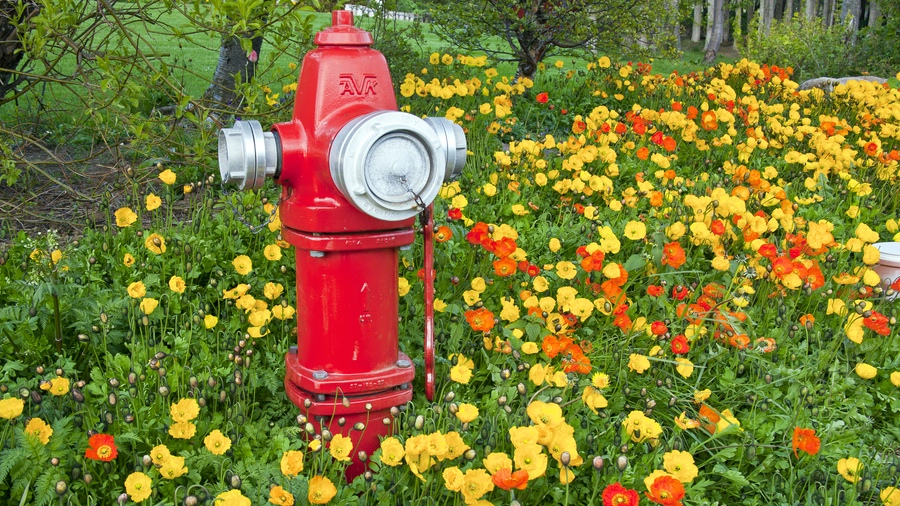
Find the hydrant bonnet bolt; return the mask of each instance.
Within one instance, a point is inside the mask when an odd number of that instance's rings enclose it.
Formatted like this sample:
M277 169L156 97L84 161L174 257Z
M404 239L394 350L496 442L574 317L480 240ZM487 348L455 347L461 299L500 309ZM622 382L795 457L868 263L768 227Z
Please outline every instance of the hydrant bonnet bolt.
M220 130L218 144L218 154L220 174L223 183L234 182L242 190L261 188L264 184L266 177L275 177L280 169L280 155L279 140L276 134L272 132L264 132L259 122L252 121L236 121L233 127Z

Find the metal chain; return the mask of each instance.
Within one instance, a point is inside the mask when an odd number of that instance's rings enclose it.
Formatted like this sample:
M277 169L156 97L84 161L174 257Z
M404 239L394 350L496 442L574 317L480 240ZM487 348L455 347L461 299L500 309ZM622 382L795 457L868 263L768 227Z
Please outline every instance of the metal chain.
M419 216L420 224L423 228L427 227L429 219L428 214L428 206L419 194L414 191L407 183L405 178L401 177L398 178L401 185L405 188L406 192L411 194L419 212Z
M252 224L243 217L241 213L232 201L232 197L239 192L230 192L223 181L220 184L223 196L227 203L226 205L230 208L235 219L246 226L252 234L257 234L273 222L278 211L281 198L281 194L276 200L273 208L264 222L257 225Z

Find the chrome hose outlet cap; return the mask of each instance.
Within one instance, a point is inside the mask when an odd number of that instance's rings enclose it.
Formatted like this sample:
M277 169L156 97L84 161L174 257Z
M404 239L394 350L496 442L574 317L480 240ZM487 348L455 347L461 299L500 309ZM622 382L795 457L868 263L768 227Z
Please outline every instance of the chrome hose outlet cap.
M459 177L465 164L467 153L467 142L464 131L461 126L443 117L426 117L424 119L436 132L440 141L444 146L446 154L446 168L444 178L444 182L453 181Z
M264 132L259 122L251 120L249 121L235 121L233 128L224 128L219 131L218 144L218 157L220 174L223 184L233 183L241 190L261 188L264 184L266 177L274 177L280 165L278 143L276 135L272 132Z

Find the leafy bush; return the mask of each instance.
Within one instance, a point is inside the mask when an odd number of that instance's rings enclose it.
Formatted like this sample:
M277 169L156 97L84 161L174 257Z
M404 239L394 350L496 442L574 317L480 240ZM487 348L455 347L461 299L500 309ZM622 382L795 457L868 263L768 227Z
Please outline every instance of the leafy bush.
M859 64L858 49L849 43L848 36L843 26L835 25L824 29L821 18L808 20L800 15L788 20L774 20L768 33L760 32L757 28L759 20L755 17L745 41L740 47L742 55L754 61L782 67L792 67L794 71L793 78L799 82L804 80L819 77L839 77L859 74Z

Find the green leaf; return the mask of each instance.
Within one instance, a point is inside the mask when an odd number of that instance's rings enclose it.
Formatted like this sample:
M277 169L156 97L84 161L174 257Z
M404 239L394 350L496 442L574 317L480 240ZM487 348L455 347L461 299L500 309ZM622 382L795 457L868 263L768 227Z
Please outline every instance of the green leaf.
M631 272L642 268L646 265L646 261L641 255L637 254L632 254L624 264L624 268L629 272Z
M722 464L716 464L714 467L713 472L734 483L741 486L748 486L750 483L741 472L735 469L731 469Z

